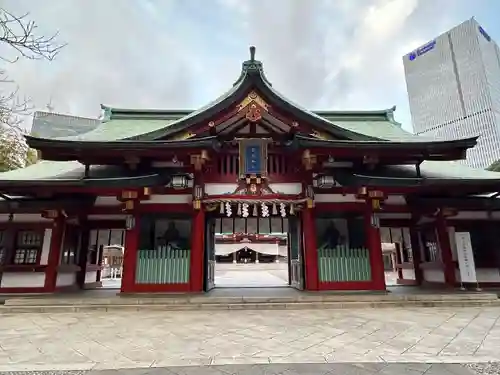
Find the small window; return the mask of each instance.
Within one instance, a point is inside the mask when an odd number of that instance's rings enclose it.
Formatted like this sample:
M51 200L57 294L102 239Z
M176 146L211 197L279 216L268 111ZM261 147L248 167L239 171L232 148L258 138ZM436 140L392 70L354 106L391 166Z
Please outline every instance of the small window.
M37 264L38 254L39 251L36 249L16 249L14 259L14 264Z
M16 247L14 253L13 264L37 264L41 250L42 243L43 239L43 233L36 231L18 231L16 237Z

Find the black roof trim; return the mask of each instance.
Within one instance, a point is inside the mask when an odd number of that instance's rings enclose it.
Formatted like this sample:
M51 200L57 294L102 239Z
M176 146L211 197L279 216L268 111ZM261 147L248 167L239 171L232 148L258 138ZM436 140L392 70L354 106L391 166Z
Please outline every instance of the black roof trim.
M196 148L213 147L217 144L217 140L215 136L211 136L200 138L195 138L183 140L163 140L159 141L153 140L129 140L107 141L79 141L55 139L47 139L34 137L26 135L25 137L29 146L36 149L47 148L61 148L59 149L69 148L73 150L103 148L110 149L125 150L141 148L147 148L149 149L169 147L174 148Z
M89 188L96 187L118 187L122 188L143 187L158 185L167 185L171 179L170 175L156 173L150 175L127 177L101 178L62 179L55 179L21 180L0 180L0 191L5 191L4 187L12 187L35 186L39 187L43 186L58 187L85 187Z
M355 177L359 186L393 186L402 187L425 186L463 186L480 185L481 189L493 186L500 187L500 179L473 179L451 178L411 178L389 177L383 177L355 174L352 176Z
M299 134L295 136L296 140L300 146L311 148L317 147L334 148L340 147L367 148L404 149L425 149L430 152L437 151L441 151L442 149L457 148L470 148L476 146L478 137L474 137L454 140L423 142L422 141L416 142L400 142L384 140L358 141L346 140L326 140L304 136Z

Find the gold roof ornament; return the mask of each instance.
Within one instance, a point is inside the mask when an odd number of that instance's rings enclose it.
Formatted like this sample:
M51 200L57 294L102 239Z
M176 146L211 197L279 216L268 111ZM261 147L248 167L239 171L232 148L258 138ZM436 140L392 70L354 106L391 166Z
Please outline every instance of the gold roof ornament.
M252 104L256 104L266 111L268 111L269 106L255 91L251 91L243 100L237 107L238 108L238 112L251 105Z

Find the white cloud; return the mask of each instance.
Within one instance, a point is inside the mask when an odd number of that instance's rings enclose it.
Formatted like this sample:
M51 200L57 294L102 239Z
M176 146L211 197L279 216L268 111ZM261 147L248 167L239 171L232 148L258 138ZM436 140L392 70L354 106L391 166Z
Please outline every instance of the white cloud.
M56 111L94 117L99 111L99 103L132 107L190 108L202 105L230 87L238 75L241 62L248 57L248 46L252 44L257 46L257 58L262 60L268 77L276 89L305 106L326 109L355 109L386 108L398 103L397 117L409 123L401 56L419 44L444 31L443 25L450 26L463 20L454 18L454 11L440 12L431 11L445 6L451 0L211 0L63 0L48 0L37 2L30 0L0 0L7 9L19 13L29 10L45 35L59 30L61 39L69 44L54 62L25 61L5 66L24 92L32 98L37 107L43 108L51 98Z

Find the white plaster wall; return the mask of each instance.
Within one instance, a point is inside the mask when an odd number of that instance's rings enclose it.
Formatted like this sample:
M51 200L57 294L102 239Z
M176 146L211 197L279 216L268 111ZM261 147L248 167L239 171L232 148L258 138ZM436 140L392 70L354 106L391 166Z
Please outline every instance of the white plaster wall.
M192 202L192 194L167 194L165 195L151 195L149 199L141 201L141 204L147 205L148 204L184 204Z
M94 205L97 206L113 206L121 204L121 202L114 196L100 196L96 198Z
M56 287L58 287L71 286L76 284L76 272L72 272L74 273L58 273L56 280Z
M404 196L398 195L388 195L384 202L385 204L390 205L397 205L401 206L401 205L405 206L406 204L406 200Z
M41 222L45 223L47 222L51 222L52 220L51 219L43 218L41 214L14 214L13 217L13 221L16 222L32 223ZM9 214L0 214L0 222L5 222L9 221Z
M234 193L238 186L236 183L208 183L206 184L205 185L205 193L209 195L215 195L230 194Z
M488 218L488 213L485 211L459 211L457 215L452 217L455 220L459 220L461 219L466 220L487 220Z
M269 184L270 189L275 193L286 194L300 194L302 191L302 184L300 183L276 183L274 184Z
M335 203L340 202L366 202L363 200L359 199L358 200L354 194L344 194L346 195L340 194L316 194L315 197L315 202L321 203L324 202L331 202Z
M43 287L45 283L45 273L43 272L24 273L14 272L5 272L2 276L0 287L5 288L18 288L39 287Z
M85 277L85 283L95 283L97 280L97 271L87 271Z
M408 280L415 280L415 273L414 269L402 269L402 271L403 279Z
M423 278L425 281L439 283L444 283L445 281L444 274L443 270L439 269L423 269Z
M43 265L47 265L50 251L51 238L52 234L52 230L51 228L47 228L46 230L45 228L42 246L42 251L40 259L40 264Z

